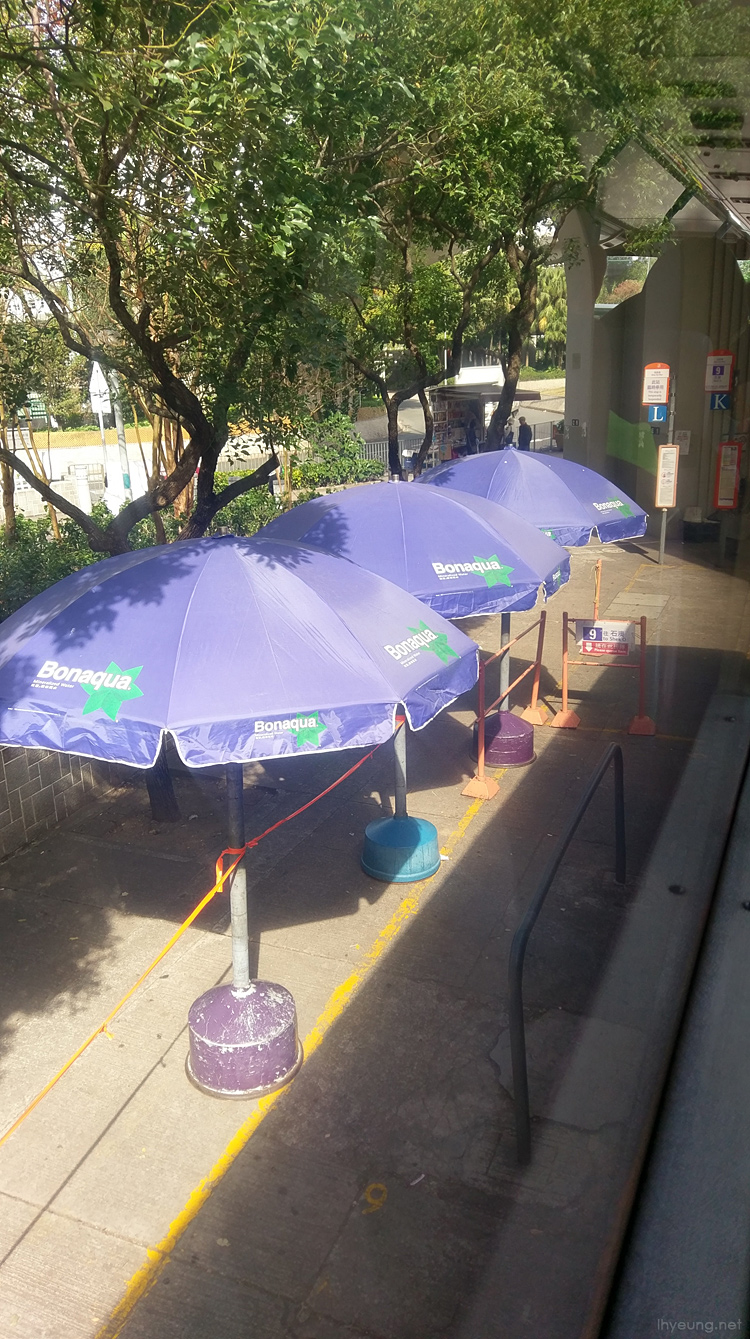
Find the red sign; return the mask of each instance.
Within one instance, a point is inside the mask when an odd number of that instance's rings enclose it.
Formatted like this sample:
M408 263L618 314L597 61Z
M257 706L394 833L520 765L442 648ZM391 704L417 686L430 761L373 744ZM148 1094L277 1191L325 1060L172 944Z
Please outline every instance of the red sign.
M581 645L582 652L587 654L602 655L621 655L626 656L630 653L627 643L617 642L595 642L583 641Z
M716 470L713 508L731 510L737 507L740 475L741 445L738 441L727 441L719 443Z
M654 362L646 365L644 371L642 397L642 404L645 406L657 404L667 404L669 399L669 389L670 369L668 364Z
M628 620L576 620L576 637L584 654L597 655L617 655L627 657L634 644L634 623Z

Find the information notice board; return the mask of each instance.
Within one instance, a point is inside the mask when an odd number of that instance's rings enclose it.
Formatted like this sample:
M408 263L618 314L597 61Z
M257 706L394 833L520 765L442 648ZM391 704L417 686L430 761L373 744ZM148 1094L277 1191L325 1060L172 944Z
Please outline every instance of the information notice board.
M714 509L732 510L736 508L738 500L741 452L741 444L736 441L719 442L716 471L714 495Z
M679 446L674 444L659 445L658 452L655 502L655 507L667 509L672 508L676 505Z

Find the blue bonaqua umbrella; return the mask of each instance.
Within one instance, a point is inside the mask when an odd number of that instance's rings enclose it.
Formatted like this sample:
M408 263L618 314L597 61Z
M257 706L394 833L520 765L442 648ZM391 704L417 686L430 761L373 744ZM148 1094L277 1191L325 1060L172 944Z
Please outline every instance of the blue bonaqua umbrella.
M417 730L475 682L478 670L477 645L405 591L343 559L292 544L228 537L136 551L89 566L36 597L0 626L0 743L61 751L148 768L156 762L166 732L189 767L226 763L232 848L244 845L241 761L300 756L381 743L394 734L399 706ZM288 1082L301 1062L293 997L282 985L251 979L245 871L240 865L231 884L233 983L211 988L192 1005L189 1016L188 1076L203 1091L224 1097L256 1097ZM404 727L398 732L396 817L368 826L365 845L376 876L398 877L405 864L421 858L425 875L440 866L435 826L405 814Z
M448 619L533 608L541 588L545 598L553 594L570 578L570 557L535 527L506 508L469 493L414 488L411 484L381 483L355 487L315 499L294 508L267 525L261 533L273 539L297 541L320 550L344 556L410 592Z
M0 743L63 751L148 769L155 763L164 733L169 731L184 762L190 767L344 749L379 743L393 736L397 709L402 703L411 727L418 730L477 680L477 645L406 592L349 562L292 543L225 537L136 551L91 565L39 595L0 625Z
M647 514L629 496L597 472L570 461L513 449L505 449L442 464L424 473L416 482L471 494L500 504L532 524L559 544L573 547L587 544L594 529L603 543L640 537L646 532Z

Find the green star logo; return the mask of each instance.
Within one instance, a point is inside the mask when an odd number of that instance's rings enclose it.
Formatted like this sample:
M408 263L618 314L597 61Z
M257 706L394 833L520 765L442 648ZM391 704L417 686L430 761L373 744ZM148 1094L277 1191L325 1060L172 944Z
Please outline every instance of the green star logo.
M484 568L482 574L488 588L497 585L511 586L511 574L515 570L511 567L500 564L497 555L492 555L486 559L481 559L475 556L473 562L485 564L493 563L498 565L490 570Z
M309 724L291 731L295 737L296 747L299 748L304 744L308 743L318 748L320 741L320 736L326 728L325 725L320 723L318 712L313 713L305 718L309 721L314 721L313 725ZM299 717L304 713L298 713Z
M143 696L142 690L133 682L142 670L142 666L122 671L114 661L107 666L105 681L98 687L88 684L79 684L89 696L81 714L88 714L101 709L112 721L116 721L120 708L125 701ZM124 679L129 680L128 686L121 688L117 686ZM115 681L108 684L106 680Z
M557 536L555 531L551 529L542 529L541 533L545 535L555 542L558 542Z
M606 499L606 502L613 504L621 513L623 517L632 517L633 513L632 508L623 500L614 496Z
M457 653L451 648L448 642L447 634L442 633L438 634L432 634L432 638L427 645L426 649L435 653L445 664L452 658L459 658ZM432 633L432 631L423 620L416 628L410 627L408 630L414 634L423 633Z

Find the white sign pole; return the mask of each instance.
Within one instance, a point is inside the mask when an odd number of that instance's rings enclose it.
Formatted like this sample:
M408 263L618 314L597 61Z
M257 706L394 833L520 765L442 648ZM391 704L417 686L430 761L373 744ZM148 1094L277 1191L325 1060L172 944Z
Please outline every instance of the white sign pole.
M111 412L111 404L108 386L98 362L93 362L89 386L90 399L93 411L97 414L99 423L103 456L104 476L104 484L106 490L108 475L108 466L105 431L103 421L103 412Z
M676 377L672 376L670 382L667 439L670 444L674 441L676 382ZM662 507L659 554L659 564L663 566L665 553L667 518L667 507Z
M663 564L665 547L667 514L668 510L676 505L677 475L678 471L679 447L672 444L659 446L657 468L655 507L662 509L662 515L659 556L659 563Z

